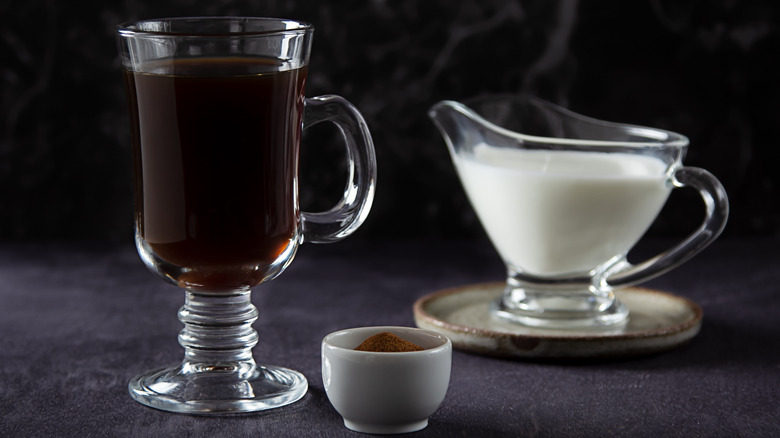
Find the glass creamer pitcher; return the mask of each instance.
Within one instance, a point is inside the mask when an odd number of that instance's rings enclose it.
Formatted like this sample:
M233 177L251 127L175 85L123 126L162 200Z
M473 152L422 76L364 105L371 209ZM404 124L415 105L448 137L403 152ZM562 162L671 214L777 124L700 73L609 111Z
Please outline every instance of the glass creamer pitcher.
M530 326L560 329L618 327L626 322L629 310L614 296L614 289L639 283L661 274L681 264L710 244L722 231L728 217L728 201L724 188L714 176L705 170L681 165L689 142L685 136L664 130L602 121L586 117L536 98L504 95L481 98L466 102L443 101L432 107L429 115L444 137L464 188L485 230L507 267L507 283L502 297L492 306L493 316ZM679 244L655 257L634 265L627 261L627 254L646 232L664 205L672 189L685 186L693 187L700 193L706 207L706 217L700 228Z

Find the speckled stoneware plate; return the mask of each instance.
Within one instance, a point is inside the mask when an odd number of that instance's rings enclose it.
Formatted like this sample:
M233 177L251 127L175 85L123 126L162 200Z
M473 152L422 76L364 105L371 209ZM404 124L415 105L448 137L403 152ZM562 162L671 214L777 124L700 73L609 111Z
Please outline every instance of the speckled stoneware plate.
M633 287L615 291L616 295L630 310L629 322L620 331L565 331L524 327L491 317L489 313L489 305L502 294L504 283L486 283L465 286L436 292L418 299L413 308L415 321L418 327L437 331L450 338L455 348L479 354L517 358L560 359L627 357L649 354L671 349L690 341L701 329L702 309L690 300L668 293L645 288Z

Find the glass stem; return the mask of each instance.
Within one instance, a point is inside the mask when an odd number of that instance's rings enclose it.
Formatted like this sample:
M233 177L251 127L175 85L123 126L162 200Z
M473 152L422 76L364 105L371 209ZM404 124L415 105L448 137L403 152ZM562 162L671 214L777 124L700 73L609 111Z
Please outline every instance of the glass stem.
M179 336L179 343L186 349L183 365L185 372L216 371L250 373L254 371L255 365L251 349L258 343L258 335L251 325L258 317L258 311L251 301L251 289L238 290L215 293L198 292L187 290L185 303L178 312L179 320L185 325Z

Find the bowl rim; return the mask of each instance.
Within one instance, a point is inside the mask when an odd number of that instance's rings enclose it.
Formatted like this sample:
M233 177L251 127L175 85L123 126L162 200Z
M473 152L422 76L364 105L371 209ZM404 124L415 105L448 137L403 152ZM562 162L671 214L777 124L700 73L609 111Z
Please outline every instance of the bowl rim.
M438 352L452 349L452 341L445 335L436 331L417 327L397 326L391 326L364 326L341 329L330 333L322 338L322 347L344 352L351 352L348 354L365 355L392 356L394 357L403 356L433 354ZM401 336L393 330L404 332L422 333L431 337L443 341L440 345L417 351L393 352L385 352L363 351L355 350L354 347L349 348L331 343L333 339L347 334L361 331L366 332L366 337L383 332L389 332Z

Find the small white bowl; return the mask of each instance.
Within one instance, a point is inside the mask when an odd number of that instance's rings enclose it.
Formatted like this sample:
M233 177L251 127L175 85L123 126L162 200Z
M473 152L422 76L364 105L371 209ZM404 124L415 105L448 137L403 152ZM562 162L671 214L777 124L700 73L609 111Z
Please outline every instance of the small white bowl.
M425 428L428 423L428 418L441 404L445 396L449 383L451 368L452 344L447 337L434 331L407 327L379 326L347 329L328 334L322 341L322 375L325 390L332 405L343 418L346 427L357 432L380 434L390 434L414 432ZM401 352L370 352L353 350L366 339L381 332L389 332L423 347L423 351Z

